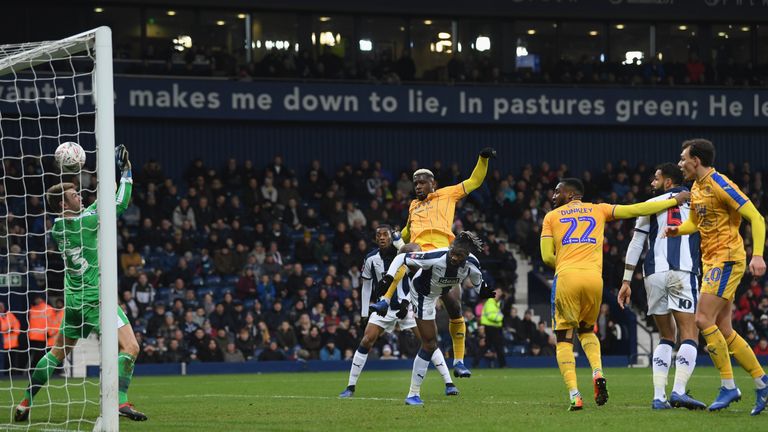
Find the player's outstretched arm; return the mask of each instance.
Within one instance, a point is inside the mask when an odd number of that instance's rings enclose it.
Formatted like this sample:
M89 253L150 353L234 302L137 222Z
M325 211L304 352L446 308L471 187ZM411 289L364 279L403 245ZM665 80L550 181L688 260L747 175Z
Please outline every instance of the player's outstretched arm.
M546 237L542 236L540 240L540 246L542 259L545 264L550 267L554 269L556 261L555 252L554 242L552 237Z
M685 192L681 192L668 200L646 202L630 205L615 205L613 215L615 219L627 219L654 214L672 207L678 206L689 199L691 193Z
M490 158L495 158L496 152L493 148L487 147L480 152L477 163L470 177L466 180L462 182L466 194L469 194L480 186L484 180L486 176L488 168L488 162Z
M698 215L696 211L691 211L689 217L682 225L678 226L667 226L664 231L661 235L662 238L667 237L675 237L685 235L689 235L694 233L698 231L698 227L699 223Z
M745 218L749 220L752 228L753 250L753 254L749 266L750 272L755 276L762 276L766 271L766 265L763 256L766 232L765 220L751 201L748 201L738 209L739 213Z

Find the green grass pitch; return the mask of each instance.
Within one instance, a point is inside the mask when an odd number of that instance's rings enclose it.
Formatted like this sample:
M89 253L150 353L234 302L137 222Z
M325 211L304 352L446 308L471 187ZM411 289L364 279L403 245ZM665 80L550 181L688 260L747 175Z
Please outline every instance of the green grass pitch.
M472 378L455 381L462 393L457 397L446 397L443 393L444 386L438 374L432 368L422 389L425 407L406 407L403 402L410 381L410 371L363 371L354 399L341 400L336 397L347 383L347 372L157 377L135 377L131 389L131 399L151 420L137 424L121 418L121 430L128 431L404 431L422 430L441 431L651 431L736 430L740 432L768 430L768 412L756 417L748 416L754 401L753 381L744 373L737 369L737 381L743 393L744 400L719 413L691 412L683 409L655 412L650 409L652 394L650 369L610 369L606 371L610 400L606 406L598 407L594 404L589 370L578 369L580 389L585 397L585 411L567 413L567 395L557 368L548 369L476 369ZM711 403L720 382L714 368L698 368L690 382L691 393L706 403ZM61 405L51 410L41 405L32 415L60 422L65 419L67 406ZM66 401L64 390L55 389L50 392L53 402ZM80 405L69 405L70 416L78 416L84 407ZM97 407L89 404L85 409L86 416L96 417ZM5 390L0 406L10 407L9 394ZM72 399L77 397L79 386L70 386ZM44 404L49 396L42 390L38 401ZM61 385L63 380L53 380L54 385Z

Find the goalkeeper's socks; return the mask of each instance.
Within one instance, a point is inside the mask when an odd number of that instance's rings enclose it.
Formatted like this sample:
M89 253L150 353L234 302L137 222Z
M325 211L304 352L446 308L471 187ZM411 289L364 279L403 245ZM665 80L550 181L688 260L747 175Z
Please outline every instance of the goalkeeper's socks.
M125 404L128 400L127 392L131 382L135 363L135 359L132 355L122 352L118 356L118 381L119 389L118 387L119 404Z
M41 388L41 387L47 383L50 377L58 366L60 365L60 361L49 351L44 357L39 360L31 377L31 385L25 392L24 396L31 404L34 397Z

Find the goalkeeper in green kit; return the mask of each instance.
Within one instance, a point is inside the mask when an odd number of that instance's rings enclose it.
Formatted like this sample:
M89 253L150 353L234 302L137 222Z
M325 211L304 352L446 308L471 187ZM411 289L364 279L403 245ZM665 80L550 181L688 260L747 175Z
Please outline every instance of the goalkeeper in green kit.
M60 212L60 217L55 219L52 230L52 236L64 256L65 266L65 303L64 318L54 346L37 364L30 378L30 384L15 412L14 421L26 421L29 417L34 396L48 380L80 338L85 338L93 331L99 332L99 301L100 297L98 251L98 225L97 202L83 210L80 196L74 183L62 183L47 189L47 201L52 212ZM139 347L132 328L123 310L118 307L114 317L118 322L119 415L139 422L147 420L147 416L137 410L128 402L127 391L130 384ZM126 148L122 144L116 148L116 162L122 174L116 197L117 215L123 213L128 206L132 189L131 166ZM104 289L117 289L117 287L104 287Z

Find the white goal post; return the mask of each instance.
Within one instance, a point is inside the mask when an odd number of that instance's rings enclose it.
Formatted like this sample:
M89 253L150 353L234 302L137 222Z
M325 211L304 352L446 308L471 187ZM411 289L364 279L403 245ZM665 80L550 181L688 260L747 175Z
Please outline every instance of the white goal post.
M100 271L100 390L98 419L70 419L70 411L66 415L66 423L57 422L48 415L48 422L25 424L10 424L10 428L33 428L45 425L60 426L78 421L77 429L84 424L92 424L95 431L119 431L118 402L118 341L115 314L118 307L117 290L117 237L115 195L115 171L114 102L111 28L100 27L57 41L0 45L0 84L10 83L9 87L15 88L16 101L0 96L0 119L10 116L13 122L18 117L19 129L24 129L22 122L34 122L36 115L40 130L40 154L24 154L24 140L34 142L35 136L25 136L23 131L16 136L3 130L0 123L0 135L4 154L17 144L21 155L9 157L16 159L24 166L25 157L50 157L55 148L43 139L69 141L63 136L46 136L42 126L43 121L51 121L51 117L41 112L40 107L46 104L55 106L59 101L52 102L39 92L38 74L35 69L39 65L64 61L78 55L78 59L93 60L92 69L85 73L79 73L74 61L69 61L71 67L66 76L70 75L74 94L59 95L54 78L54 98L61 99L89 96L94 101L95 109L86 113L83 122L90 125L93 120L93 134L95 138L96 173L99 180L97 186L99 227L98 232L98 256ZM82 79L91 75L92 90L78 94L75 79ZM21 90L21 85L18 81L31 82L33 98ZM58 116L69 117L81 115L75 102L75 113ZM29 106L38 106L37 113L30 113ZM81 119L73 119L79 130ZM17 393L18 387L11 386L10 390ZM56 67L51 67L55 79ZM9 110L15 103L16 111ZM30 374L34 365L28 365ZM6 268L0 268L0 272L6 272ZM22 167L22 175L27 176Z

